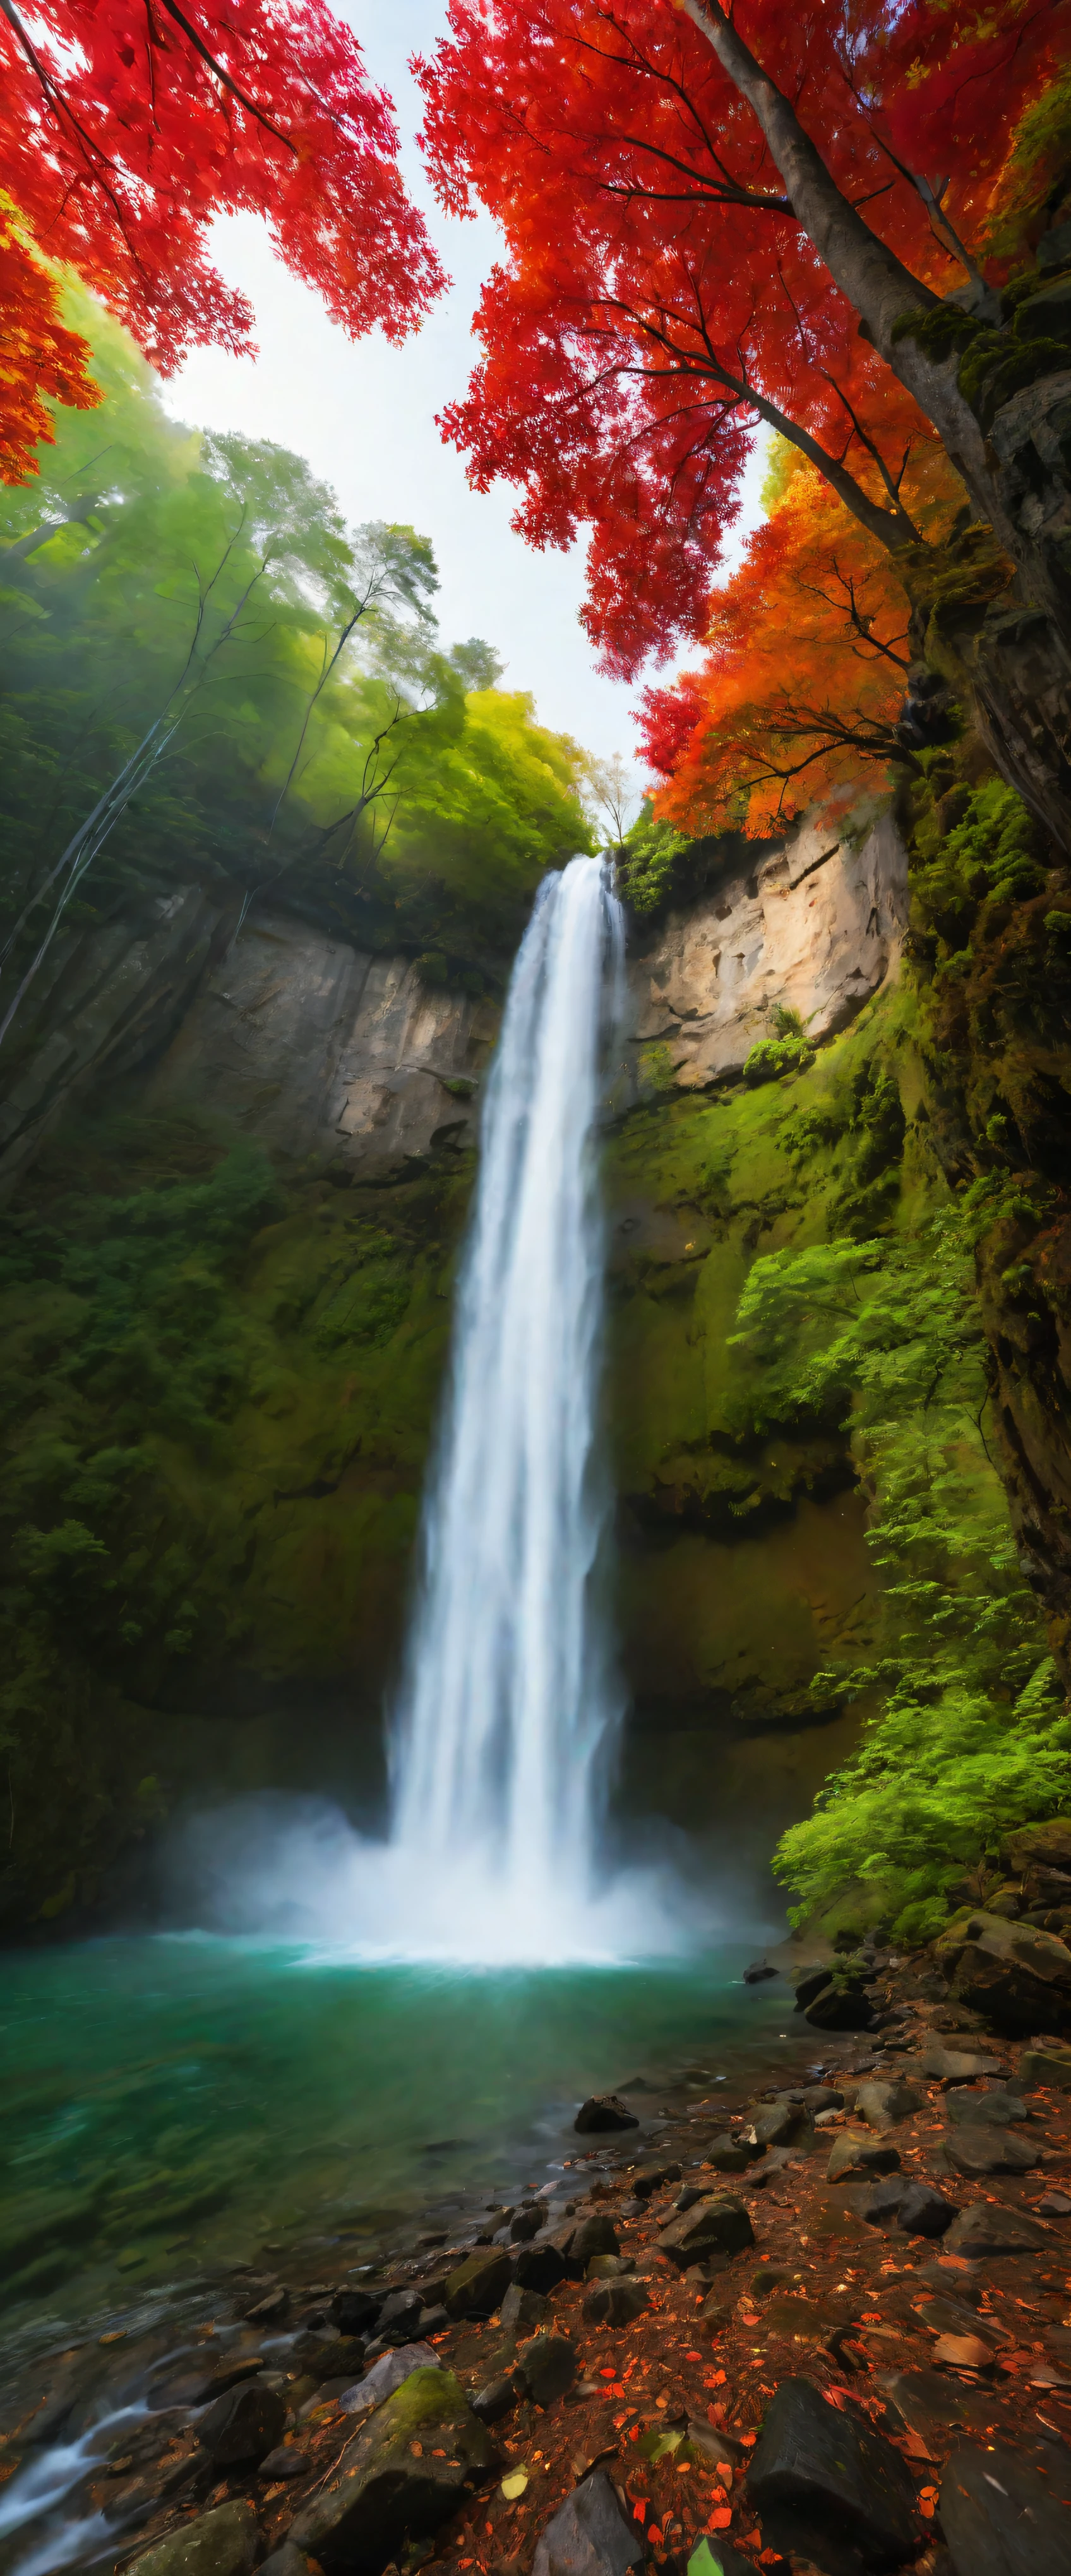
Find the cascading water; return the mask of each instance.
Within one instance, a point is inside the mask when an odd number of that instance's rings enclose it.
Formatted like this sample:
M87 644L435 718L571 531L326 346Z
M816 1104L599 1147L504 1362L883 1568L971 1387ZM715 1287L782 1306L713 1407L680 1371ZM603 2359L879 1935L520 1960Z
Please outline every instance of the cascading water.
M571 1916L593 1895L599 1770L617 1714L595 1589L608 1498L596 1455L603 1312L604 1241L594 1143L604 1078L605 1040L620 1010L624 921L603 862L579 858L544 880L513 974L484 1111L477 1201L458 1294L450 1397L424 1515L422 1579L393 1741L394 1839L426 1882L450 1880L466 1905L491 1900L525 1947L540 1948L565 1910Z
M478 1191L458 1288L449 1389L422 1521L420 1579L391 1737L392 1817L387 1843L366 1841L325 1801L306 1819L207 1821L195 1867L222 1891L225 1928L310 1937L337 1958L504 1964L613 1963L691 1947L697 1916L671 1868L600 1871L601 1798L622 1710L598 1596L610 1498L599 1441L605 1250L595 1144L608 1058L623 1004L623 919L607 864L579 858L544 880L515 965L483 1111Z

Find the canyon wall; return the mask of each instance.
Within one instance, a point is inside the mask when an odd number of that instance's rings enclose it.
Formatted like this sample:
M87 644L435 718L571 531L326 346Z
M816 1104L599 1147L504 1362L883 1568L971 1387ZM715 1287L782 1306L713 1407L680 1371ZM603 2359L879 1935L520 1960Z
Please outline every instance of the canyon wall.
M661 1046L678 1088L700 1091L740 1075L752 1047L770 1033L776 1008L796 1012L812 1041L824 1039L849 1025L862 1004L894 973L907 925L907 857L891 817L882 816L860 840L841 838L828 828L806 827L777 851L727 872L713 891L683 915L674 915L647 946L636 944L629 979L634 1002L630 1039L638 1052L643 1089L642 1049Z
M407 956L371 956L286 912L255 907L240 924L194 885L147 898L135 911L58 944L18 1021L8 1053L15 1066L0 1107L0 1188L9 1188L71 1102L135 1072L146 1081L145 1105L207 1107L294 1162L336 1158L347 1168L370 1175L394 1169L440 1145L464 1141L471 1113L472 1080L492 1045L497 1017L488 1002L425 987Z
M138 1481L99 1517L100 1585L73 1571L59 1618L42 1588L21 1621L37 1660L21 1694L32 1721L14 1757L17 1823L3 1897L9 1921L65 1922L107 1894L113 1857L183 1802L248 1788L323 1788L371 1819L383 1801L382 1720L404 1617L419 1499L448 1342L454 1264L471 1186L479 1086L496 1031L490 1003L423 985L411 959L364 954L284 910L253 911L240 932L194 887L67 943L11 1049L0 1174L30 1271L2 1296L9 1352L25 1391L10 1461L34 1529L99 1527L83 1495L97 1459L135 1439ZM619 1626L631 1717L620 1789L626 1810L769 1842L844 1751L852 1725L809 1687L815 1671L865 1645L874 1602L862 1511L842 1432L754 1440L733 1417L728 1343L740 1284L756 1251L819 1233L854 1153L850 1113L803 1167L786 1145L785 1121L832 1096L868 1099L877 1060L909 1062L894 976L906 902L904 853L885 820L860 843L802 840L726 871L706 899L632 944L628 1024L607 1097L612 1332L607 1396L619 1487ZM267 1195L232 1248L208 1258L183 1234L95 1376L83 1364L130 1234L224 1180L236 1147L268 1154ZM793 1078L755 1088L740 1075L777 1005L797 1012L820 1050ZM194 1372L206 1425L190 1427L166 1380ZM60 1429L71 1471L32 1465ZM901 1119L881 1186L897 1186ZM33 1269L37 1242L51 1245L49 1276Z

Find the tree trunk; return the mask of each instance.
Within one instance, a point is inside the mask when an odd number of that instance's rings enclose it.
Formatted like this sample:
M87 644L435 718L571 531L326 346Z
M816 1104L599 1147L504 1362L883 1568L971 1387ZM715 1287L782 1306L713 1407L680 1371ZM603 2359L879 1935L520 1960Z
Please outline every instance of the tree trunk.
M1045 287L998 330L988 329L917 281L844 197L790 104L752 55L717 0L674 0L710 44L726 74L756 116L797 218L872 342L935 428L970 497L973 510L1007 555L1016 608L990 606L975 622L968 672L985 738L1002 776L1018 791L1065 855L1071 855L1071 381L1064 342L1071 333L1071 292ZM970 400L959 380L969 370Z

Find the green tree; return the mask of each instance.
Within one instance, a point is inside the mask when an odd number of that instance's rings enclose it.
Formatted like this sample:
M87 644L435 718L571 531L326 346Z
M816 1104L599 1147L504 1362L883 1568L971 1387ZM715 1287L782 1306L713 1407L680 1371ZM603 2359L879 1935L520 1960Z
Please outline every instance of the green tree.
M408 526L347 528L333 495L297 457L266 443L192 433L165 415L151 373L122 331L75 292L71 314L91 340L105 402L92 415L61 410L35 486L0 494L0 677L4 691L0 801L8 855L0 888L9 1008L59 911L69 926L101 918L133 891L181 876L231 881L240 909L259 893L312 910L374 946L443 944L459 967L517 936L540 869L591 843L578 794L580 751L536 726L528 700L497 695L498 661L480 638L443 651L432 612L438 577L430 544Z

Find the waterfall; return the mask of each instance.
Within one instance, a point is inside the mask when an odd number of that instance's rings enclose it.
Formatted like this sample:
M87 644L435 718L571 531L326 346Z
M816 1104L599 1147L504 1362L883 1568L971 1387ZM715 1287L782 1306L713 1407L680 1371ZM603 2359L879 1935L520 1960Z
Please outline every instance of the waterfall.
M605 1258L595 1145L608 1035L620 1010L624 922L605 863L580 857L544 880L514 970L483 1112L477 1197L458 1288L450 1384L439 1447L424 1506L421 1577L393 1736L393 1843L415 1872L414 1892L447 1883L466 1913L494 1908L504 1934L537 1954L565 1913L575 1917L593 1895L600 1778L618 1713L595 1591L609 1495L598 1457Z
M227 1928L311 1942L308 1957L475 1968L603 1966L679 1954L710 1930L713 1898L692 1901L673 1866L649 1853L608 1874L600 1865L602 1799L622 1711L599 1593L611 1495L600 1442L605 1250L596 1137L611 1045L624 1022L624 923L606 863L578 858L544 880L516 961L483 1107L477 1191L458 1283L448 1389L422 1517L419 1580L390 1736L392 1809L388 1840L368 1839L328 1800L261 1826L240 1815L204 1848L209 1869L226 1892Z

